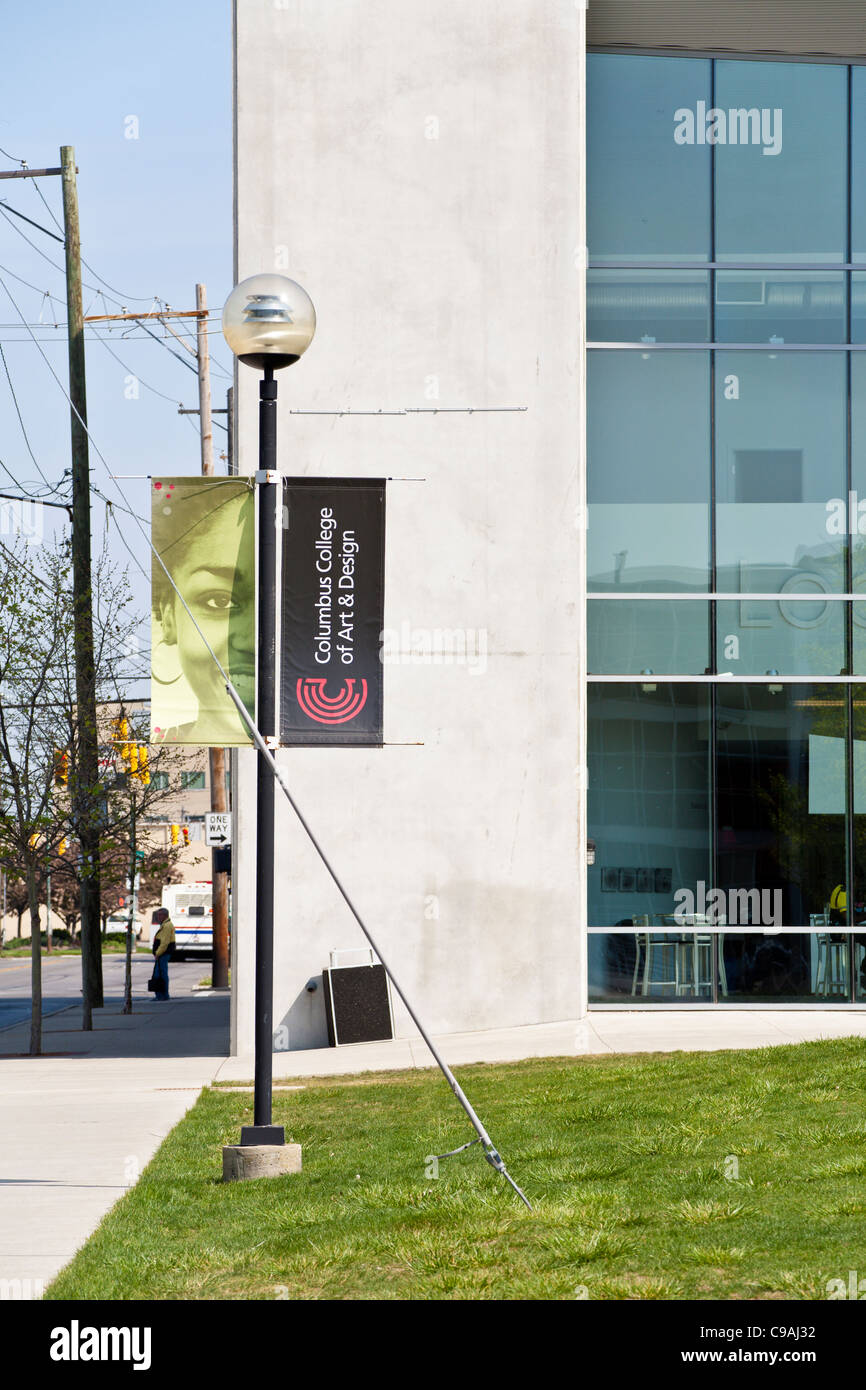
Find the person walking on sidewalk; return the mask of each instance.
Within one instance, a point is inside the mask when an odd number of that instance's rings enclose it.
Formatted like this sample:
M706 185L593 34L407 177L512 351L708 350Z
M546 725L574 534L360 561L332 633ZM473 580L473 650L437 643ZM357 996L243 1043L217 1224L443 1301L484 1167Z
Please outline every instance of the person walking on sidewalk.
M158 982L158 988L154 992L154 1000L169 1000L168 962L175 954L175 930L167 909L161 907L155 915L159 925L153 944L153 952L155 957L154 976Z

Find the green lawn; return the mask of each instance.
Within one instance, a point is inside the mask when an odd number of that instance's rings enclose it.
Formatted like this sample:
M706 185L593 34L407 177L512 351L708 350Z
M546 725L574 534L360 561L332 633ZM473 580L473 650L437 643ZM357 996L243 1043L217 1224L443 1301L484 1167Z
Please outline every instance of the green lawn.
M30 957L32 953L29 937L23 941L16 939L0 948L0 958L11 958ZM47 951L47 945L42 945L41 956L46 959L55 956L64 956L81 957L81 945L58 944L53 945L51 953ZM101 947L103 954L125 954L125 943L103 939ZM133 953L151 954L151 948L134 944Z
M167 1139L133 1190L122 1199L45 1297L82 1299L709 1299L826 1299L826 1280L866 1272L866 1042L855 1038L750 1051L591 1057L460 1068L460 1079L535 1210L530 1214L475 1149L440 1164L437 1179L425 1156L463 1143L472 1134L438 1071L307 1081L303 1091L275 1093L274 1117L303 1148L304 1171L300 1176L222 1184L220 1146L238 1141L240 1125L251 1118L252 1096L210 1088Z

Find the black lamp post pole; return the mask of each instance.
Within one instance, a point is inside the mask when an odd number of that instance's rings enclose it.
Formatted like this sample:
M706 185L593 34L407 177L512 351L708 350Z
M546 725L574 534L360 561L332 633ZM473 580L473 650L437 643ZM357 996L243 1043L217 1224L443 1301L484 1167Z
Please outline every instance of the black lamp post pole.
M242 1127L241 1145L285 1144L284 1126L272 1125L273 975L274 869L274 779L263 753L257 754L256 958L255 1013L254 1125ZM273 367L266 365L260 385L258 502L258 600L257 725L264 738L276 736L276 610L278 477L276 473L277 387Z

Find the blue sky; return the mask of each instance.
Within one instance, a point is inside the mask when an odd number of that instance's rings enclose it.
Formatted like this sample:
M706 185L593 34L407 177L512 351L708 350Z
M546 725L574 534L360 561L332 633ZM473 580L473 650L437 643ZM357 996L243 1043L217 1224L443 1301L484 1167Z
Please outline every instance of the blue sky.
M4 17L4 76L0 106L0 148L0 168L13 168L21 158L34 168L58 165L61 144L74 145L78 170L82 255L111 288L98 298L99 279L85 269L85 314L116 312L118 299L130 309L149 310L154 295L177 309L194 308L196 281L207 285L209 308L216 311L210 333L214 406L224 405L232 359L219 331L219 310L232 285L231 5L228 0L152 0L138 7L81 0L75 5L53 1L7 8ZM195 374L135 326L98 329L123 364L118 363L91 333L87 346L88 418L94 441L117 474L189 474L200 469L197 417L178 417L176 405L198 406ZM47 479L56 484L69 464L69 405L0 285L0 338L33 453ZM12 216L0 218L0 273L65 387L67 370L65 333L43 325L65 320L64 276L25 242L12 222L61 268L63 246ZM22 433L6 376L0 363L0 461L27 487L40 478ZM0 181L0 198L33 220L58 232L30 180ZM56 218L62 222L60 178L45 178L38 184ZM150 495L146 480L120 484L139 513L145 515ZM105 505L94 501L94 547L100 546L105 524ZM92 481L112 496L101 461L91 452ZM143 616L147 611L148 593L141 575L131 574ZM119 565L129 560L115 535L109 543ZM214 428L218 472L226 434ZM128 376L139 378L138 398L131 394ZM169 338L168 344L191 364L194 360ZM142 560L142 540L127 518ZM0 488L13 491L4 472ZM62 301L52 307L45 290Z

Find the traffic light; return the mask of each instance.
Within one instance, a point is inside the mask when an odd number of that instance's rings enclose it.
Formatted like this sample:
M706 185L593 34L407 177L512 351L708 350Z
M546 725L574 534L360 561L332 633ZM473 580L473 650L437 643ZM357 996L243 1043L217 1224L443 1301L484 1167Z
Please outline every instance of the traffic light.
M68 841L65 837L60 840L57 850L57 854L61 856L65 854L68 847Z
M137 776L139 781L145 786L150 784L149 760L148 747L145 743L138 745L138 765Z
M129 727L127 718L122 715L112 719L112 727L113 733L112 742L120 746L121 756L126 756L126 747L129 737Z
M174 847L178 846L180 837L180 828L178 824L171 824L170 830L171 844Z
M54 748L54 784L55 788L64 788L68 786L69 776L69 754L67 749Z
M189 845L190 841L189 833L189 829L185 824L182 828L182 832L184 845Z

